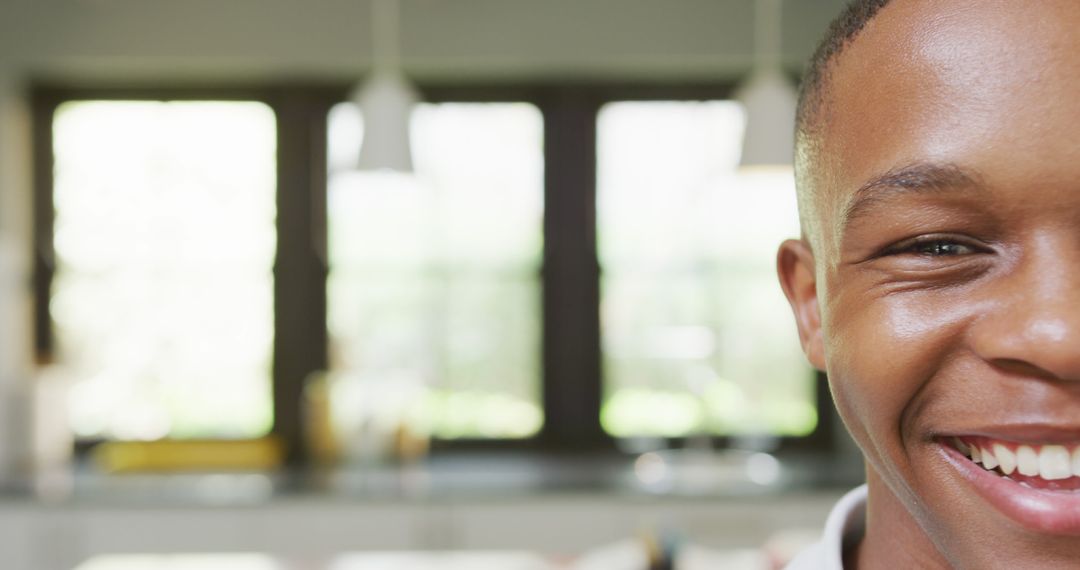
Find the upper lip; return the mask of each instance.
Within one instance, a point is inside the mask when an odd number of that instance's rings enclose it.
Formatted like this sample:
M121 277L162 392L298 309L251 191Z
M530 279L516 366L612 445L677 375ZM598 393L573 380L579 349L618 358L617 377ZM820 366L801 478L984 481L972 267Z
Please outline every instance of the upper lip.
M995 424L991 426L957 429L944 429L936 431L935 436L939 438L960 437L980 437L1024 444L1073 444L1080 443L1080 425L1073 423L1066 424L1038 423Z

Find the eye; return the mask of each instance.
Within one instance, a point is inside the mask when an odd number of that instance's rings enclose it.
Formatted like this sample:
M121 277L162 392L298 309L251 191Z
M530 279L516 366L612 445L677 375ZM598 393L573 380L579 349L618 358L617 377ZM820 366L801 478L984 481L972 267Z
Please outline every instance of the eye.
M984 252L986 249L970 242L959 238L943 236L924 236L901 242L887 249L883 254L888 255L913 255L928 258L953 257L972 255Z
M907 251L930 257L950 256L969 255L977 252L974 248L962 243L945 240L936 240L912 244Z
M923 290L972 283L996 266L998 247L991 241L978 238L966 233L935 233L913 235L887 246L870 260L872 270L881 276L881 284L890 288L893 292Z

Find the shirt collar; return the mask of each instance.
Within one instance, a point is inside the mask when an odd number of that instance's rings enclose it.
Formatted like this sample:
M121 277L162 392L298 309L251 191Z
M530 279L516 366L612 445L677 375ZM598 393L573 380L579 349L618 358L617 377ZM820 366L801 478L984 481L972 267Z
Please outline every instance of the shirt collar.
M824 547L825 563L824 568L832 570L842 570L844 553L854 546L862 538L865 528L867 493L867 485L862 485L845 494L831 511L826 522L822 543Z

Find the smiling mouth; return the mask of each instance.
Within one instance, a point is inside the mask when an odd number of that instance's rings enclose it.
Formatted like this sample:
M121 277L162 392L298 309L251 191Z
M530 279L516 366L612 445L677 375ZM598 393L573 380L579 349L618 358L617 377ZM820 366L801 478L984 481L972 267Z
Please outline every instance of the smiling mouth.
M1080 536L1080 437L1073 441L1057 438L1051 443L1039 443L1035 440L1020 442L981 436L950 436L937 439L944 460L955 468L958 474L970 484L975 492L1001 513L1027 529L1037 532L1073 536Z
M1036 489L1060 491L1080 491L1080 442L1068 445L1056 444L1025 444L982 437L953 437L949 442L953 448L986 471L1014 481L1023 486Z

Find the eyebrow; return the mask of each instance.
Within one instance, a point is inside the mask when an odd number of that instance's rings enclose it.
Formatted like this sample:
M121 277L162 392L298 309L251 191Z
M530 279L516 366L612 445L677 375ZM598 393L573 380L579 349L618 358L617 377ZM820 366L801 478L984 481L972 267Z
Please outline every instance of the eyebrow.
M873 178L856 190L852 199L845 208L842 217L842 227L846 228L859 218L865 216L878 203L898 194L921 193L938 193L961 189L978 190L982 188L978 181L978 177L953 164L920 162L894 169Z

